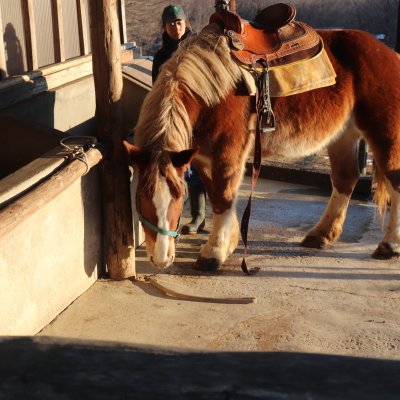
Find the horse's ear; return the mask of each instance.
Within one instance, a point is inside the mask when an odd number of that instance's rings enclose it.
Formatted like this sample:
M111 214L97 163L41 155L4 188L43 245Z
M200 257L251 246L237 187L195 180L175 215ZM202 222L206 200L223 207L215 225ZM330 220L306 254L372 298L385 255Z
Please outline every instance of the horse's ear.
M143 153L139 147L135 146L124 140L123 143L124 148L125 148L130 160L140 168L144 166L147 162L148 158L146 153Z
M197 154L200 150L195 148L193 149L189 149L178 152L170 152L170 156L171 160L172 163L175 168L179 168L184 167L190 164L193 159Z

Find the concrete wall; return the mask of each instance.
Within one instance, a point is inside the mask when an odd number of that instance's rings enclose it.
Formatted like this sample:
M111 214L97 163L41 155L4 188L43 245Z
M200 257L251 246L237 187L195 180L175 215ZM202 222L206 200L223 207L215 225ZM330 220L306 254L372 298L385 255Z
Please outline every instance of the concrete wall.
M1 114L11 115L27 122L31 122L43 125L69 134L80 135L94 134L95 130L95 97L93 77L89 76L62 86L54 90L47 91L39 94L27 100L18 103L1 111Z
M46 152L58 145L60 140L63 136L63 133L52 128L30 122L29 123L16 117L5 115L0 115L0 179L1 179L18 170Z
M152 70L152 61L145 59L136 59L129 63L124 64L124 90L123 105L126 130L131 130L136 124L141 108L144 99L152 87L151 68Z
M85 176L77 180L66 190L8 231L0 239L0 335L31 335L39 331L96 281L102 264L102 243L101 216L98 172L95 167ZM47 170L41 169L38 173L38 180L44 174L50 174L59 160L55 158L43 160L48 163ZM8 187L7 180L17 178L15 174L0 181L0 188L4 189ZM26 174L31 166L29 165L17 173ZM9 191L8 196L17 195Z
M62 193L13 227L0 237L0 335L29 335L36 334L96 281L102 268L102 235L98 167L94 167L87 175L78 179ZM35 96L25 101L2 110L3 120L9 122L7 130L0 139L3 144L8 139L8 145L1 150L8 154L7 164L13 164L12 169L0 176L0 211L6 207L14 204L15 199L22 198L40 181L54 175L55 170L64 162L64 158L57 155L57 147L49 153L42 154L66 135L95 135L95 96L92 76ZM144 96L149 92L149 86L129 77L125 77L124 107L126 131L135 125ZM142 242L142 231L135 217L134 224L137 244ZM3 223L0 212L0 227Z
M0 237L0 335L31 335L39 331L97 280L102 263L102 244L101 217L98 173L95 167L90 173L77 180L66 190ZM53 175L56 170L65 160L65 156L57 156L57 151L49 150L57 147L61 139L69 134L95 135L94 117L95 113L95 102L93 78L89 76L33 96L1 110L0 121L2 128L0 134L0 210L5 209L34 188L39 181ZM18 96L18 89L6 88L1 94L5 97L8 89ZM0 219L0 226L6 223Z
M96 127L95 122L95 93L93 77L89 76L59 87L54 90L47 91L0 111L0 115L10 115L26 122L30 122L52 128L69 135L94 135ZM123 104L126 130L132 129L137 120L143 99L151 88L151 60L141 60L138 66L138 60L124 65L124 81Z
M136 125L144 99L151 89L152 85L151 73L152 65L152 61L145 59L137 59L124 65L124 93L123 102L125 129L133 134L135 125ZM144 234L141 224L139 222L135 199L136 189L138 182L138 177L137 170L134 170L131 188L132 211L134 222L135 244L137 248L145 241ZM129 136L130 141L133 141L133 136Z

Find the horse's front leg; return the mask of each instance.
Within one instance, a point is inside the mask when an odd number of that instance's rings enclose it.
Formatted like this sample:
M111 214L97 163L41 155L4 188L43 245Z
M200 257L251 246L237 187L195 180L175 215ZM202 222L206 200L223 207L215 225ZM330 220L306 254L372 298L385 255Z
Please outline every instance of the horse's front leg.
M212 230L207 242L202 246L199 257L196 262L196 269L213 271L218 269L234 251L238 244L240 231L236 211L236 196L243 177L245 161L248 152L247 148L241 151L236 158L236 163L226 164L226 160L218 160L213 162L212 170L207 174L206 170L200 171L204 183L212 206L213 212Z
M328 152L331 165L332 194L325 210L319 221L307 234L301 243L303 247L318 248L322 248L328 244L337 240L341 234L351 196L360 174L358 164L358 141L359 133L355 127L350 125L346 132L341 139L328 147Z
M221 214L213 213L213 226L212 231L206 244L201 248L200 255L196 262L196 268L202 270L207 270L211 271L216 270L221 266L235 249L237 247L239 239L239 226L234 205L232 207Z

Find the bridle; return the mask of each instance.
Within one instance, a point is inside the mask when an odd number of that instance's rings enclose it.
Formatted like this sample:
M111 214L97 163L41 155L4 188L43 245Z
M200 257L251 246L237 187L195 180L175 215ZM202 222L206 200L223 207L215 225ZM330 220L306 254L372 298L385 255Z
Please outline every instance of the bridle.
M179 239L180 235L179 231L180 221L182 213L182 210L179 217L177 227L175 231L163 229L155 225L145 218L141 212L138 192L136 192L136 208L140 222L150 228L153 232L162 234L163 235L170 236L174 238L176 243Z

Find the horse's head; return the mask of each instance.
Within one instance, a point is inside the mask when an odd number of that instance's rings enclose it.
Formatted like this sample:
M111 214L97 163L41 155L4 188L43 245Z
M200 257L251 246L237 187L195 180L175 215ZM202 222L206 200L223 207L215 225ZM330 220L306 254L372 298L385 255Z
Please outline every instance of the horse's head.
M139 173L139 178L135 201L140 220L144 228L147 252L150 261L157 267L161 269L167 267L173 263L175 256L175 241L179 236L179 222L183 206L183 198L186 188L184 180L184 174L185 170L198 150L191 149L178 152L165 150L153 151L143 150L131 144L124 142L130 161L138 167Z

